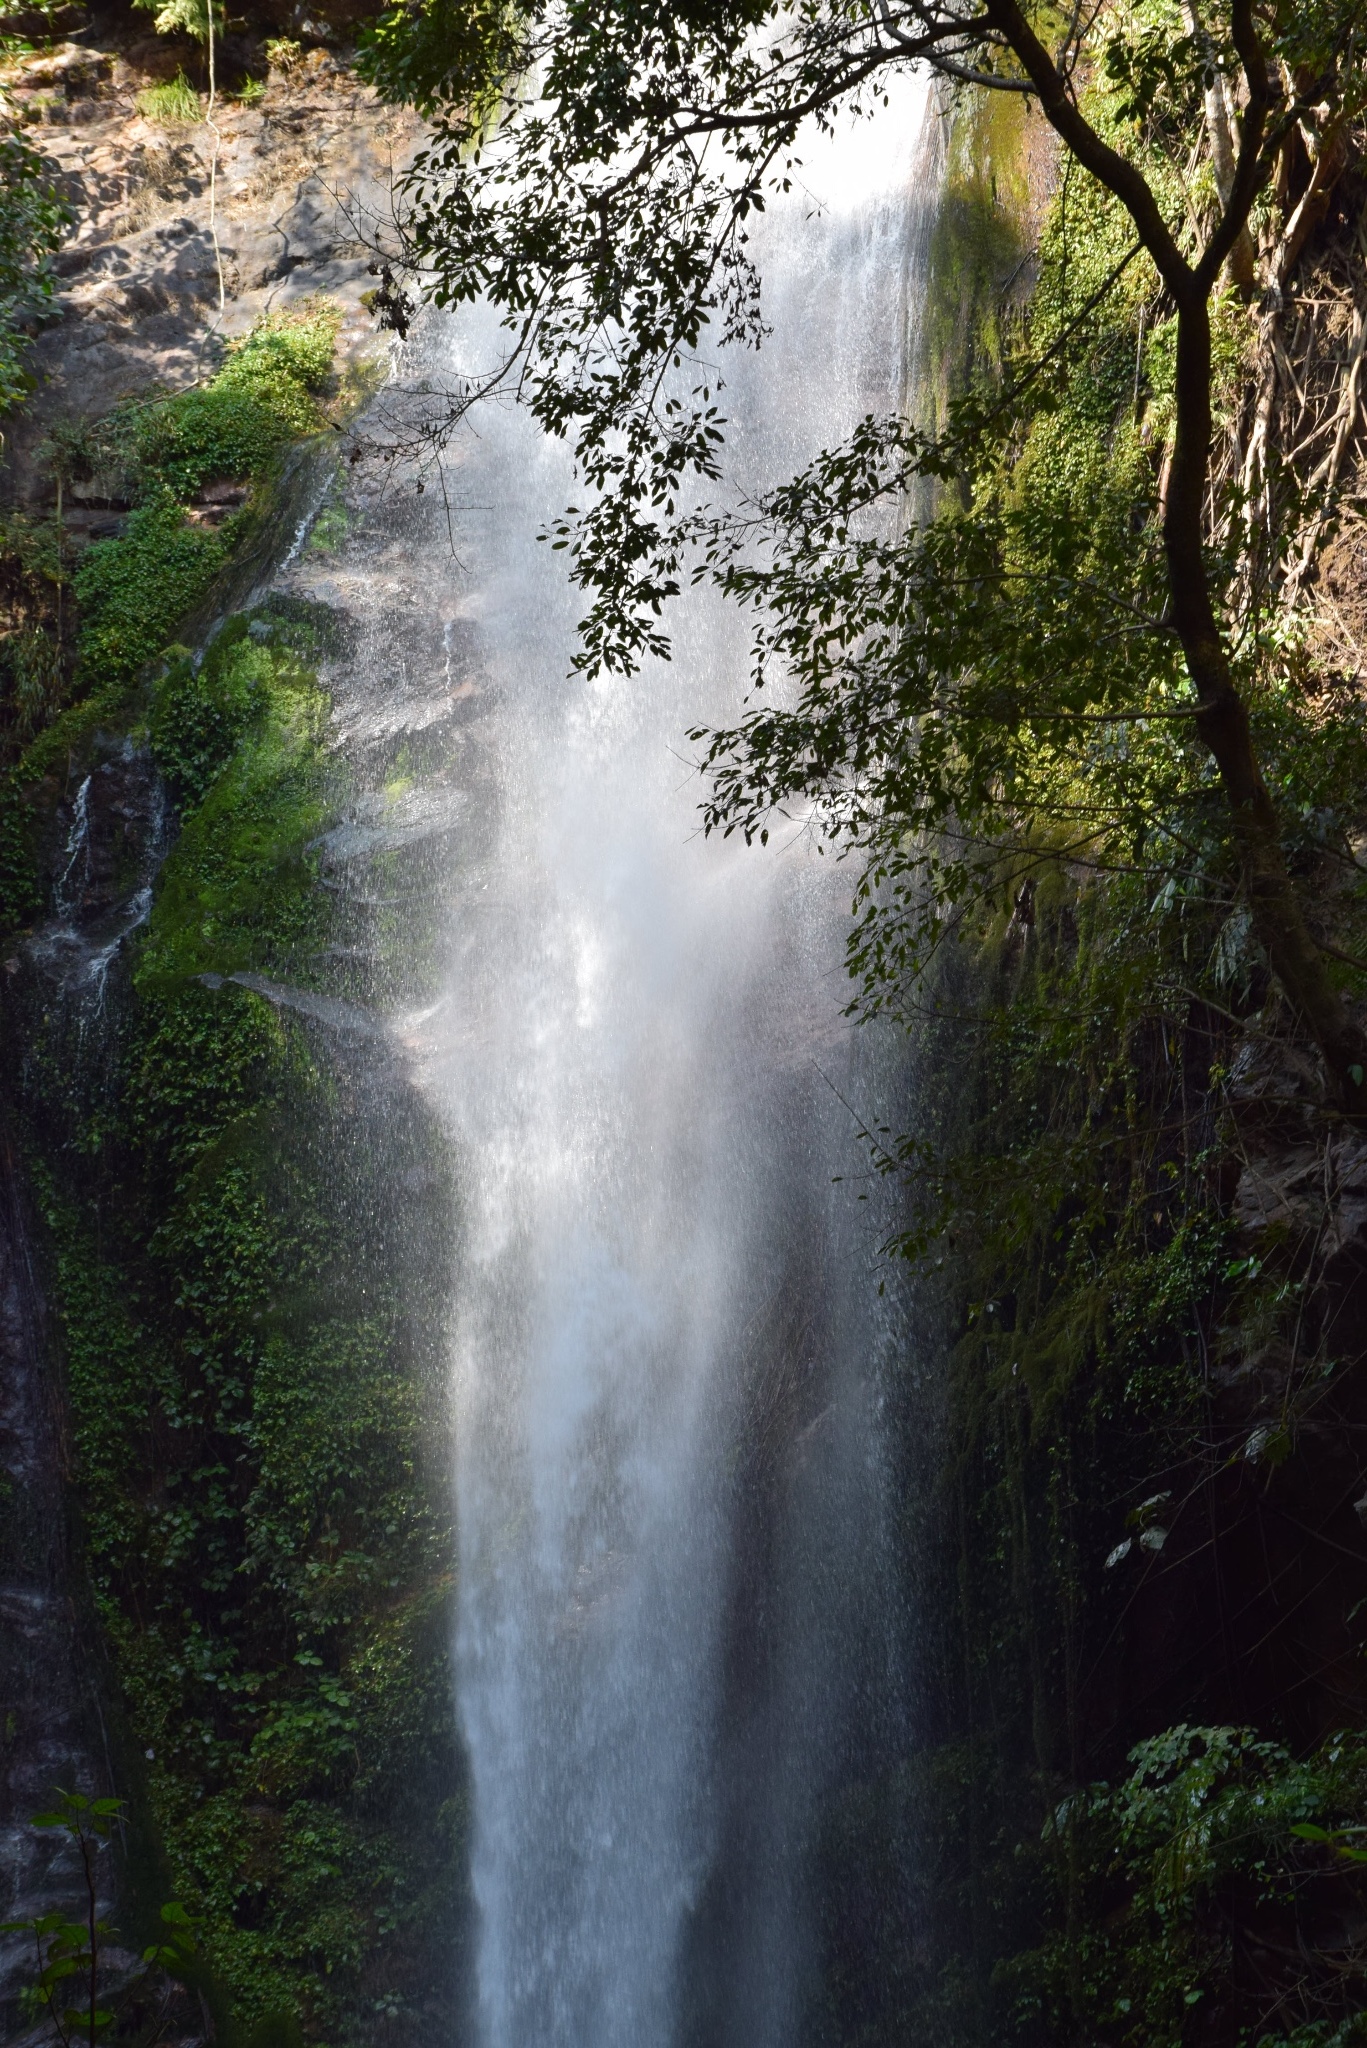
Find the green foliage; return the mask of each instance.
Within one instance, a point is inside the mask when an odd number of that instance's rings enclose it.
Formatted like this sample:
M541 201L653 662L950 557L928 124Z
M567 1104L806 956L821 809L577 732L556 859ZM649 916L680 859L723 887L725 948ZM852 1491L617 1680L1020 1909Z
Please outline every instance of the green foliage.
M1355 1099L1362 1047L1308 929L1247 711L1293 712L1301 684L1251 614L1239 463L1209 492L1210 303L1217 278L1299 117L1327 166L1342 122L1364 111L1358 0L1330 0L1238 30L1238 11L1216 10L1209 32L1186 34L1167 0L1064 16L932 4L872 11L813 3L791 17L767 0L742 10L627 0L615 8L519 9L496 86L485 82L489 23L466 42L437 8L387 16L374 46L374 77L435 117L434 141L410 174L417 194L404 256L441 304L487 296L501 307L510 336L503 372L479 388L514 390L551 433L572 439L587 498L551 526L587 594L576 666L627 670L670 651L663 615L688 580L708 582L754 617L750 710L706 740L707 828L765 836L769 815L796 804L856 859L864 919L851 962L875 1008L987 887L998 842L1042 828L1085 859L1125 862L1148 813L1200 802L1202 836L1214 835L1293 1005L1308 1017L1336 1089ZM763 339L760 282L747 250L750 218L797 178L803 124L871 114L896 74L917 63L1036 96L1065 149L1052 253L1063 257L1025 346L955 405L941 433L871 417L792 479L732 513L679 510L722 473L724 422L708 354ZM1149 298L1160 276L1182 335L1170 461L1155 475L1137 427L1144 340L1137 338L1126 420L1119 349L1094 384L1095 339L1138 280ZM1226 200L1189 194L1190 127L1228 43L1248 97L1243 167ZM1103 418L1109 440L1090 472L1038 490L1020 444L1054 402ZM1149 841L1146 865L1161 887L1181 864L1171 844ZM941 485L953 485L953 512L920 516ZM1079 238L1093 262L1069 264Z
M85 1546L96 1604L136 1746L147 1753L147 1810L182 1899L145 1961L175 1974L193 1923L196 1956L253 2039L352 2038L364 2032L366 1973L381 1974L396 2018L443 1973L450 1949L462 1823L446 1674L451 1558L446 1502L423 1454L442 1426L427 1393L437 1312L424 1301L422 1203L404 1202L409 1234L393 1240L393 1180L410 1171L432 1188L432 1241L445 1242L437 1140L409 1105L385 1131L357 1122L354 1072L309 1017L331 924L315 851L339 794L322 742L327 708L311 664L328 635L305 606L281 606L224 624L198 658L167 644L263 508L280 451L324 422L339 316L316 301L260 323L203 388L125 405L93 428L53 435L52 462L64 481L83 474L134 501L121 535L87 549L76 577L83 699L58 711L52 690L8 785L0 818L0 888L13 923L42 908L37 861L49 795L90 752L97 727L146 732L182 816L127 988L107 1008L100 1062L60 1003L29 1023L21 1091L51 1240ZM184 509L207 484L249 483L251 507L215 532ZM27 574L62 590L63 557L21 522L10 538ZM39 1965L64 1973L90 1957L57 1921L37 1933ZM266 975L291 981L304 1011L280 1007L230 977ZM13 635L8 655L18 704L25 643ZM148 700L137 673L166 651Z
M145 118L165 126L177 126L198 123L201 113L199 97L182 72L178 72L175 79L143 89L137 96L137 111Z
M11 930L24 926L40 913L44 900L34 842L34 818L24 800L22 779L11 769L0 781L0 928Z
M80 677L94 683L129 679L165 648L176 626L202 601L228 557L235 533L195 526L180 508L206 486L221 480L263 482L284 447L322 425L318 396L330 380L340 314L327 302L313 301L285 315L263 317L209 383L165 398L126 404L104 422L86 459L140 498L120 535L89 547L73 580L83 619L78 653ZM186 756L187 790L198 772ZM192 749L209 741L186 738Z
M699 525L677 515L685 478L720 475L724 427L716 376L701 366L732 345L755 345L765 331L749 236L754 214L802 177L801 126L873 116L894 79L920 61L1021 79L1005 16L965 17L953 6L864 11L816 1L793 15L767 0L740 7L627 0L607 8L456 8L434 3L389 11L369 37L365 62L382 93L417 104L434 123L434 141L415 166L408 260L443 304L489 295L507 314L508 382L551 432L573 438L587 495L558 528L575 576L591 596L582 627L582 664L625 668L669 646L662 615L698 564ZM1107 56L1145 80L1162 57L1139 132L1118 73L1088 93L1088 111L1106 140L1149 179L1162 217L1180 220L1202 67L1228 43L1228 10L1215 10L1199 54L1176 9L1155 1L1078 17L1031 16L1066 76L1105 81ZM1000 351L998 297L1029 249L1028 193L1009 222L991 196L1010 164L1009 130L1023 118L1014 95L1010 111L972 112L981 165L952 183L937 235L985 359ZM1356 93L1354 6L1323 3L1259 20L1269 58L1314 48L1339 94ZM758 557L774 534L800 553L807 527L772 506L748 527ZM883 475L884 504L919 496L920 465ZM1086 383L1080 357L1061 352L1055 381ZM1094 188L1075 166L1064 185L1090 207ZM819 493L807 522L818 540L809 582L821 578ZM945 457L952 470L974 459L961 434ZM693 160L695 139L710 137L706 164ZM1014 267L1001 260L1014 236L1022 241ZM536 75L536 98L522 96L519 80ZM1204 210L1183 229L1189 246Z
M322 829L327 813L327 778L319 743L326 709L310 673L283 647L264 648L248 637L240 620L218 636L197 674L185 663L173 663L158 690L153 713L153 743L164 766L199 807L185 823L175 856L163 872L158 907L139 970L142 976L257 970L297 972L320 941L324 902L316 886L316 863L306 850Z
M105 721L126 724L132 715L127 686L116 682L61 710L32 741L17 764L0 775L0 930L13 930L35 921L50 901L50 880L42 856L52 794L68 772L72 759L88 756L94 736Z
M75 607L65 599L70 565L62 531L54 519L34 519L14 511L0 521L0 718L0 754L14 759L58 711L67 693L69 644Z
M53 2038L64 2048L80 2038L91 2048L115 2025L141 1975L151 1966L180 1976L195 1963L195 1921L180 1901L171 1900L161 1908L162 1936L142 1953L142 1971L120 1971L117 1983L110 1985L110 1951L120 1940L112 1927L98 1916L99 1856L125 1818L125 1801L111 1797L94 1797L58 1789L55 1809L31 1817L30 1826L66 1833L80 1861L87 1908L84 1919L70 1921L57 1909L30 1919L0 1924L0 1934L23 1934L33 1941L35 1975L22 1996L31 2016L50 2025ZM65 2003L74 1993L81 1997L81 2004ZM114 2003L101 2005L102 1995Z
M907 1547L920 1575L938 1553L944 1606L917 1614L937 1732L906 1819L908 1859L929 1856L918 1957L896 1933L832 1925L825 1971L855 2013L870 1976L892 1985L884 2033L812 2029L811 2039L932 2038L954 2044L1327 2044L1362 2039L1363 1981L1331 1930L1359 1923L1357 1859L1367 1797L1356 1734L1306 1756L1336 1705L1305 1708L1322 1667L1362 1656L1349 1593L1311 1655L1283 1618L1323 1586L1315 1493L1329 1486L1320 1445L1357 1426L1348 1337L1317 1322L1303 1244L1275 1237L1254 1258L1227 1210L1242 1136L1224 1112L1230 1069L1295 1039L1255 937L1219 788L1190 724L1190 692L1169 630L1156 506L1173 428L1175 326L1120 209L1067 164L1038 233L1038 279L1027 307L1000 304L1018 199L995 147L992 178L965 179L938 251L941 335L968 328L934 438L874 420L741 520L694 519L687 533L726 594L754 610L755 695L728 733L709 735L713 828L762 834L773 811L812 811L858 867L854 1009L907 1020L938 1083L917 1106L914 1132L869 1131L875 1162L904 1186L911 1214L894 1247L942 1272L955 1342L936 1492L908 1450ZM1362 698L1317 651L1308 625L1249 599L1234 501L1211 579L1238 632L1238 675L1281 817L1288 859L1335 945L1362 958L1364 891L1357 855L1367 751ZM1129 52L1078 77L1086 111L1111 141L1145 95L1144 133L1122 137L1173 220L1214 204L1188 176L1204 84L1170 46L1178 11L1149 5L1101 15L1093 54L1123 31ZM1214 309L1216 416L1244 417L1251 323L1233 294ZM1225 1536L1298 1517L1265 1566ZM882 1856L881 1807L860 1844ZM1193 1728L1258 1713L1258 1729Z
M41 834L41 782L104 720L130 717L128 689L209 593L243 533L269 511L269 477L284 447L322 424L321 398L330 388L339 314L325 302L314 301L259 322L208 384L171 396L125 404L99 423L59 422L49 437L47 459L63 483L85 474L136 500L121 533L87 548L73 577L59 523L10 513L0 526L0 771L8 774L0 804L0 921L7 929L31 921L46 900L36 861ZM186 655L175 653L156 688L152 722L155 749L178 798L197 802L256 712L261 662L243 645L226 668L217 656L197 673ZM206 484L227 479L252 486L253 503L218 529L194 523L181 506ZM219 649L223 656L243 638L240 621Z
M522 55L520 10L506 0L429 0L419 10L392 9L362 33L361 69L385 97L415 105L426 114L456 104L476 110L477 126L494 108L509 76L517 69Z
M1117 110L1122 121L1143 126L1157 113L1188 127L1201 120L1204 80L1216 50L1211 37L1190 32L1177 7L1151 5L1136 11L1128 23L1108 39L1103 60L1105 76L1115 89ZM1229 46L1219 54L1226 64L1234 54Z
M24 361L28 336L35 323L45 315L54 287L49 259L62 243L73 217L69 203L52 188L39 155L14 132L0 137L0 413L14 406L30 388Z
M1212 2006L1228 2003L1234 1931L1269 1957L1308 1952L1305 1938L1326 1912L1361 1912L1360 1882L1334 1831L1309 1817L1361 1812L1367 1788L1367 1749L1339 1735L1303 1762L1246 1728L1178 1726L1135 1747L1132 1774L1114 1788L1096 1785L1065 1800L1048 1820L1045 1860L1055 1882L1090 1898L1082 1934L1065 1934L1066 1916L1044 1948L1013 1959L1002 1978L1018 2009L1053 2035L1082 2028L1129 2048L1171 2048L1207 2037ZM1277 2021L1244 2026L1232 2037L1267 2048L1364 2039L1362 1966L1326 1961L1318 1978L1288 1985L1286 1961L1281 1964Z
M951 466L971 480L971 497L910 534L879 532L885 508L905 494L909 474L935 475L945 452L898 423L866 422L839 453L823 456L763 507L773 555L754 559L746 520L708 522L708 552L724 592L755 612L755 706L731 729L706 735L710 827L764 837L773 810L812 802L833 841L860 857L859 922L849 957L865 1011L899 1004L947 932L987 931L1009 894L1054 865L1124 877L1115 890L1131 928L1189 923L1194 904L1236 912L1240 880L1218 778L1190 723L1192 700L1180 648L1162 623L1166 569L1152 514L1156 481L1143 418L1134 414L1136 327L1148 287L1139 278L1095 308L1088 303L1125 255L1119 209L1094 191L1059 202L1042 239L1042 277L1017 354L1025 363L1067 348L1069 371L1040 377L1009 406L974 397L956 409L973 426L975 455ZM1240 667L1269 781L1278 792L1293 864L1303 867L1320 845L1344 844L1367 769L1367 722L1355 692L1316 670L1295 630L1269 626L1246 637ZM780 674L797 682L797 695L771 702Z
M187 653L174 652L156 686L149 730L157 763L184 809L197 803L229 759L243 734L264 709L273 672L270 656L248 640L236 640L202 665Z
M327 554L337 549L346 537L349 525L347 514L342 507L326 506L318 516L309 537L309 552Z
M81 677L97 684L127 680L162 650L175 626L202 600L227 558L227 544L219 534L192 526L172 497L168 494L133 509L120 536L91 544L74 577L74 588L83 616L79 658Z
M380 1970L400 2003L443 1965L458 1916L452 1889L461 1825L447 1698L450 1539L441 1481L424 1453L441 1431L424 1379L438 1325L422 1318L423 1205L405 1199L403 1242L393 1226L395 1177L420 1169L440 1189L434 1136L409 1113L382 1130L357 1120L354 1071L326 1030L228 977L262 973L308 996L327 942L328 912L312 850L336 797L322 743L326 706L305 656L317 635L294 611L228 621L198 666L174 656L153 697L152 742L186 805L139 956L111 1096L83 1112L37 1056L30 1071L55 1092L31 1106L48 1148L46 1212L54 1240L77 1470L94 1592L138 1748L147 1752L148 1798L178 1895L197 1917L198 1948L244 2029L302 2022L310 2038L352 2038L363 2031L362 1980ZM438 1192L430 1222L433 1249L447 1227Z
M226 24L220 0L134 0L134 5L155 15L154 25L158 33L164 35L184 33L201 42L207 42L210 28L210 6L213 6L212 25L217 36L222 36ZM194 112L189 118L198 119L198 102Z
M1360 1766L1304 1765L1267 1733L1196 1736L1183 1724L1143 1746L1121 1790L1076 1791L1109 1740L1151 1734L1156 1708L1125 1662L1126 1633L1169 1611L1153 1574L1186 1588L1173 1554L1232 1511L1218 1489L1249 1436L1249 1420L1213 1408L1212 1374L1235 1379L1259 1344L1287 1345L1264 1443L1294 1469L1301 1417L1325 1413L1325 1367L1293 1268L1271 1278L1237 1256L1221 1201L1220 1085L1240 1045L1278 1027L1206 768L1176 718L1119 720L1066 747L1030 707L1102 705L1107 687L1163 703L1169 649L1100 606L1151 617L1143 521L1154 477L1143 406L1162 419L1165 343L1145 359L1135 420L1137 329L1154 332L1143 279L1132 278L1078 328L1074 316L1123 254L1109 208L1072 192L1044 224L1040 283L1017 349L1034 355L1063 338L1086 373L1037 386L976 482L973 505L946 504L919 542L930 588L986 536L1020 631L959 590L888 630L889 670L920 642L953 680L944 700L913 703L903 667L871 732L889 767L864 759L841 829L866 816L879 863L852 954L863 1008L943 1012L918 1026L925 1058L958 1077L909 1137L873 1132L876 1160L905 1183L913 1212L898 1248L952 1269L957 1323L945 1480L955 1524L944 1566L955 1587L942 1682L958 1701L926 1827L947 1841L935 1902L940 1962L910 2007L951 2042L1310 2043L1353 2039L1352 1999L1316 1946L1326 1873L1294 1849L1293 1822L1354 1827L1363 1814ZM1247 644L1248 687L1298 873L1323 876L1326 917L1359 920L1362 892L1336 851L1356 829L1364 771L1362 705L1314 665L1301 634L1279 626ZM800 662L840 664L870 616L855 597L830 637L794 588L791 619ZM776 712L772 732L802 761L852 761L835 689L799 735ZM1185 1801L1194 1825L1181 1887L1155 1871ZM921 799L946 794L939 832L903 845L909 785ZM1198 1640L1181 1668L1188 1694L1208 1715L1214 1654ZM928 759L907 764L898 713L939 721ZM1261 1931L1296 1962L1263 1984L1246 1958ZM919 1532L934 1544L943 1496ZM1052 675L1046 645L1067 653Z
M0 1932L29 1934L35 1945L36 1975L25 1994L31 2015L46 2017L63 2048L81 2034L92 2046L114 2021L113 2011L98 2004L99 1955L112 1941L112 1929L96 1916L96 1852L106 1843L124 1804L115 1798L92 1798L59 1790L55 1810L32 1817L31 1826L65 1832L77 1847L90 1911L85 1921L68 1921L60 1911L51 1911L28 1922L5 1922ZM73 1993L84 1992L83 2006L64 2003Z
M165 489L183 504L210 483L264 477L285 445L318 430L324 421L317 397L330 383L340 313L329 301L312 301L283 315L266 315L234 350L210 382L170 396L133 403L118 410L104 427L105 462L123 473L133 490Z

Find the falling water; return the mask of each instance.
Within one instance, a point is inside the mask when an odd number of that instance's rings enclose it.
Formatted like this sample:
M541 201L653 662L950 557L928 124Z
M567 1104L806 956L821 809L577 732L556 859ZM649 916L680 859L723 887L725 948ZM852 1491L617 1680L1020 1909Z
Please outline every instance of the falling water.
M477 2035L482 2048L663 2048L686 2037L773 2048L796 2040L806 1958L804 1872L817 1801L877 1696L891 1712L898 1633L880 1579L879 1359L890 1338L870 1275L876 1232L834 1175L860 1166L847 1097L877 1083L841 1016L848 880L797 825L763 852L701 839L685 728L735 713L747 668L740 624L707 598L680 612L674 661L637 678L567 682L575 612L560 558L536 543L537 528L573 494L566 454L513 409L484 416L452 469L460 552L442 638L451 699L473 699L452 804L467 822L449 873L449 969L442 1001L420 1022L455 1147L465 1213L454 1334L461 1593L457 1650L459 1709L472 1773ZM804 185L772 213L757 245L772 333L759 354L725 365L733 469L745 488L779 478L869 410L898 405L907 351L906 290L922 216L915 184L924 99L912 83L889 110L805 151ZM429 369L467 371L491 342L486 315L429 334Z

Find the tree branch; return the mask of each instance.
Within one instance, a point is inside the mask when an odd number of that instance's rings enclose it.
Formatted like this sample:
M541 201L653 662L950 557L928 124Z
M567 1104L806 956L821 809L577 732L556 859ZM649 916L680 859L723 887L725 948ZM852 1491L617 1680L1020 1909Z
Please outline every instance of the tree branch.
M1015 53L1032 82L1045 115L1077 160L1127 207L1142 242L1178 302L1191 289L1192 271L1159 209L1152 190L1137 168L1101 139L1079 109L1067 83L1014 0L987 0L986 12L994 27Z

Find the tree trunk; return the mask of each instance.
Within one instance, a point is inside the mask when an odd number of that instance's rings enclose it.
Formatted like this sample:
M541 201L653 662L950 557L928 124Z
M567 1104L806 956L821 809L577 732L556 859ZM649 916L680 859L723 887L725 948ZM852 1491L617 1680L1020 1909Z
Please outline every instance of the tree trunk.
M1285 993L1323 1054L1330 1099L1347 1114L1367 1122L1367 1038L1352 1022L1309 926L1287 870L1276 813L1256 755L1246 706L1240 696L1212 602L1202 543L1212 426L1210 296L1220 269L1236 248L1264 174L1262 151L1271 104L1267 67L1247 0L1235 0L1230 21L1250 95L1223 215L1200 260L1193 265L1182 253L1142 172L1091 127L1051 56L1014 0L984 0L987 17L1018 59L1039 97L1042 112L1078 161L1124 205L1178 308L1175 440L1162 523L1172 601L1172 617L1197 695L1196 731L1216 761L1229 808L1253 928Z

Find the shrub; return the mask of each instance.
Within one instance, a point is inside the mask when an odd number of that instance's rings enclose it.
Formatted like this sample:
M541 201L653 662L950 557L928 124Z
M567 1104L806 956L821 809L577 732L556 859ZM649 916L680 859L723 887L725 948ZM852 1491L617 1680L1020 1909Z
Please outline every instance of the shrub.
M0 413L9 409L28 391L30 381L23 364L32 323L43 315L54 290L48 260L60 245L72 218L69 204L48 184L39 155L14 134L0 137Z
M83 617L78 669L86 680L126 680L163 649L178 623L204 595L226 558L227 548L219 534L194 528L169 495L130 512L124 535L91 545L73 580Z
M341 316L340 309L330 302L314 298L291 311L263 318L233 353L215 382L227 386L250 386L254 388L281 388L292 383L310 392L319 392L329 380Z
M242 341L210 384L124 409L114 424L110 441L137 477L152 473L182 502L213 481L254 477L265 471L286 443L317 430L323 420L315 396L330 378L339 314L331 305L312 303L291 314L268 316Z
M123 535L91 545L73 582L83 617L78 666L83 679L126 680L165 647L182 618L202 598L227 556L232 537L191 527L180 507L214 480L259 480L291 442L318 429L324 419L316 397L330 377L340 313L333 306L314 300L287 314L268 316L237 346L211 383L169 396L123 406L108 424L90 458L94 466L119 473L122 486L144 501L130 514ZM186 792L197 793L200 770L185 756Z
M1042 1850L1054 1886L1075 1896L1071 1913L1057 1912L1043 1947L998 1966L998 1985L1016 1999L1018 2018L1044 2020L1047 2039L1105 2040L1119 2048L1171 2048L1217 2038L1265 2048L1323 2048L1363 2040L1361 1953L1325 1940L1325 1926L1361 1922L1365 1854L1359 1846L1367 1759L1361 1740L1336 1734L1304 1761L1247 1728L1178 1725L1132 1749L1132 1773L1118 1786L1095 1785L1070 1793L1048 1818Z

